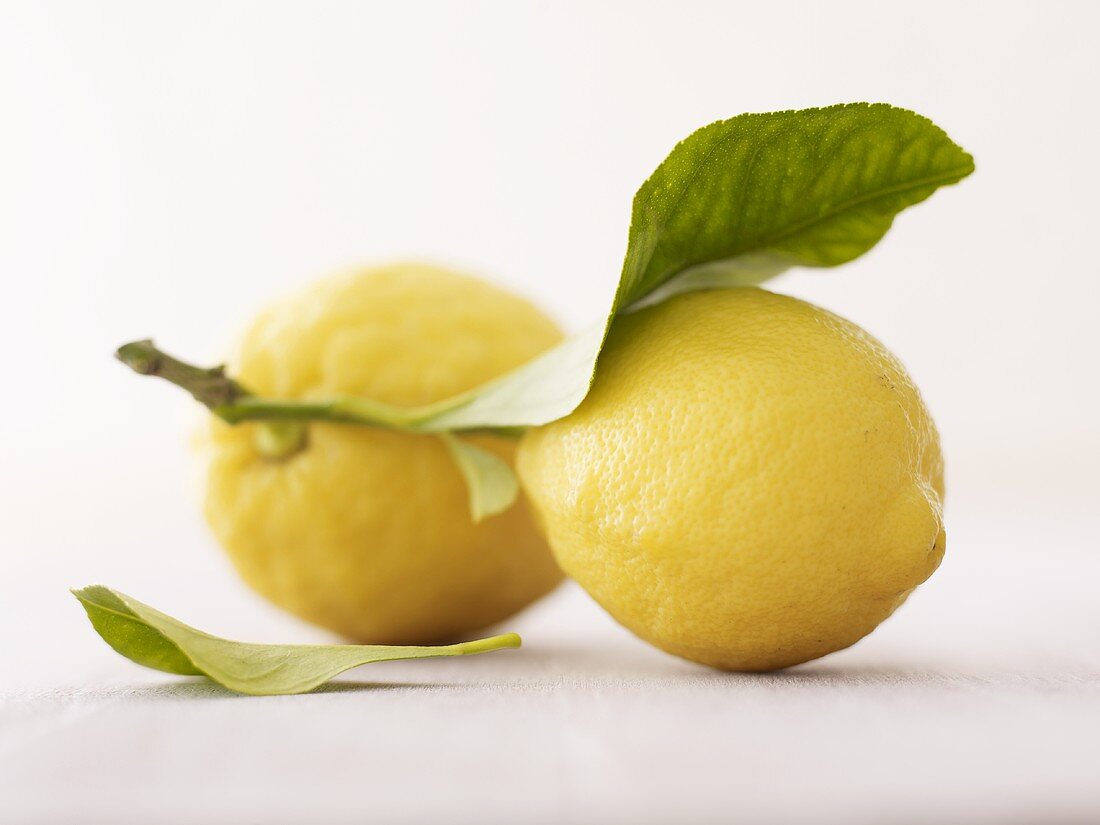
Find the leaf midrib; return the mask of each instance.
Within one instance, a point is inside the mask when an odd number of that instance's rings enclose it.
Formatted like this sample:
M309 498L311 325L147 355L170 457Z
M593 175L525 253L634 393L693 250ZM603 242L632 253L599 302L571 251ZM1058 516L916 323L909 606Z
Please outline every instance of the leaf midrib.
M915 189L932 185L944 185L960 179L973 169L973 163L936 175L929 175L919 179L869 192L845 202L834 209L796 224L761 244L760 249L767 249L816 224L831 220L844 212L858 207L877 199ZM754 251L749 249L739 254Z
M833 219L847 211L852 210L878 199L932 185L945 185L957 181L973 170L973 160L968 164L956 167L944 172L874 190L842 202L832 209L793 225L772 237L763 241L758 245L744 249L731 257L737 257L754 251L767 250L801 232L816 225ZM686 190L674 208L660 222L656 228L662 229L666 226L669 219L678 211L686 196ZM649 294L650 290L635 297L631 300L639 300ZM682 261L675 266L683 266ZM716 144L712 151L718 148Z

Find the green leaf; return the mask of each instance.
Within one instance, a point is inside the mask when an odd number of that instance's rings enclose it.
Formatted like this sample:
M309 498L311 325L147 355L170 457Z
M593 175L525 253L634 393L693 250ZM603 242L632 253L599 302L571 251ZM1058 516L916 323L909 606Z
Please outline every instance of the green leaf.
M218 371L197 370L158 353L149 341L121 347L118 356L140 372L149 372L151 363L206 402L219 415L231 423L248 419L321 420L368 424L415 432L442 433L463 430L507 430L545 424L571 413L587 396L606 334L617 314L633 311L688 291L760 284L796 265L823 267L844 264L869 250L883 237L898 213L930 196L939 187L957 182L973 171L973 160L938 127L920 115L884 104L859 103L796 111L742 115L703 127L678 144L638 191L634 199L625 260L612 304L595 325L502 377L453 398L418 408L401 408L358 397L299 402L252 397ZM514 501L516 481L506 465L466 444L448 438L447 445L469 487L470 510L477 521ZM302 430L288 429L269 440L269 451L279 455L300 445Z
M518 494L518 481L510 466L494 454L460 439L448 432L442 432L440 437L450 453L466 482L472 519L476 523L489 516L502 512L513 504Z
M231 690L252 695L281 695L307 692L348 669L372 662L465 655L521 646L520 636L508 634L447 646L319 645L271 645L236 642L212 636L188 626L126 595L102 586L95 585L72 591L84 608L94 628L115 651L139 664L165 672L183 675L204 675Z
M898 212L930 196L940 186L957 182L974 170L973 160L938 127L916 113L882 104L848 104L819 109L743 115L704 127L679 144L640 189L634 201L627 256L616 300L617 308L636 301L691 267L753 255L772 261L779 270L792 265L833 266L850 261L873 247L889 228Z
M581 403L589 390L602 344L614 316L687 291L762 283L794 265L821 267L843 264L870 250L882 237L900 211L927 198L940 186L955 183L974 171L973 160L938 127L921 115L887 105L859 103L796 111L742 115L701 128L678 145L635 195L625 263L612 305L600 323L514 371L474 391L411 416L422 431L541 425L565 416Z

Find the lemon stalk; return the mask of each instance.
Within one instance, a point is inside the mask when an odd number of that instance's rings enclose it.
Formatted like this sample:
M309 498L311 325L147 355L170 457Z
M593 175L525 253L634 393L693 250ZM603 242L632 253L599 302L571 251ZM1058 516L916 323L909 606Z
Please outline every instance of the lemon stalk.
M231 424L247 421L262 421L266 423L257 433L256 446L263 454L273 457L284 457L304 448L306 440L305 421L366 425L413 432L418 422L431 415L429 408L405 409L360 397L342 396L316 401L265 398L255 395L239 382L225 374L224 364L206 369L180 360L159 349L150 338L124 344L114 353L118 359L139 374L161 378L185 390L218 417ZM501 434L510 434L503 427Z
M139 374L160 377L186 390L198 401L212 410L224 405L234 403L251 395L243 386L225 374L224 366L201 368L176 359L157 348L150 338L122 345L115 353L116 358Z
M225 414L225 410L235 410L256 398L238 382L226 375L224 365L208 368L198 367L175 358L160 350L150 338L122 345L115 353L115 357L138 374L159 377L185 390L197 401L225 420L232 422ZM274 458L283 458L298 452L306 444L306 430L302 424L284 415L279 421L258 428L255 440L256 447L263 455Z
M253 445L262 456L274 459L288 458L304 449L309 441L305 422L326 422L380 427L407 432L424 432L418 426L433 416L443 407L463 403L461 398L448 399L438 404L414 408L403 408L357 396L337 396L329 399L305 401L267 398L255 395L238 381L226 375L224 365L204 369L187 363L160 350L150 338L124 344L115 353L117 358L137 373L161 378L185 390L218 417L230 424L251 421L260 422L253 435ZM452 433L444 430L432 433L443 440L468 486L471 515L475 522L509 508L518 494L518 485L510 468L496 456L454 437ZM524 428L507 427L491 428L478 427L465 430L518 438Z

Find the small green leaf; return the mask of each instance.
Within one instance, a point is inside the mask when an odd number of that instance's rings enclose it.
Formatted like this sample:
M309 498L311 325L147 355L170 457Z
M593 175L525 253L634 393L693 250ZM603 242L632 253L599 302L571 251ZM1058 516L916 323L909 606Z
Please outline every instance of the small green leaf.
M519 635L508 634L453 645L439 646L329 645L271 645L236 642L212 636L188 626L122 593L97 585L72 591L84 608L95 629L115 651L139 664L165 672L183 675L204 675L231 690L252 695L281 695L307 692L351 668L372 662L465 655L521 646Z
M423 431L541 425L571 413L587 395L606 332L617 313L629 311L686 291L758 284L795 265L823 267L846 263L870 249L881 239L900 211L929 197L938 187L959 181L973 171L973 159L926 117L884 104L857 103L807 110L742 115L706 126L680 142L635 195L626 256L615 298L602 322L504 376L451 401L409 415Z
M515 501L519 488L517 478L509 465L494 454L460 439L448 432L442 432L440 436L464 478L468 490L470 513L475 524L487 517L504 511Z

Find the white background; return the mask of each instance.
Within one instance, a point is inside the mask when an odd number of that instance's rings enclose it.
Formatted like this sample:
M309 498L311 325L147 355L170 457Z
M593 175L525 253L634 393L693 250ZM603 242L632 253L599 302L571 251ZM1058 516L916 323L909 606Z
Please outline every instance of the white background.
M997 820L1041 814L1048 822L1100 816L1091 763L1100 731L1100 530L1096 521L1098 300L1100 3L208 3L192 2L0 3L0 266L4 370L0 425L0 645L4 646L0 752L12 817L50 822L81 809L91 820L204 815L265 821L358 818L365 798L390 821L523 819L657 821L675 809L706 817L871 819L904 804L914 819ZM948 556L940 572L894 619L857 648L770 681L710 673L643 648L570 589L513 623L531 648L506 660L395 666L354 676L436 686L225 704L216 693L159 687L170 682L116 658L93 635L64 588L101 580L213 631L261 640L324 638L246 592L202 528L187 476L186 432L194 411L179 391L134 377L110 358L119 342L148 335L193 360L215 360L244 320L273 294L345 265L414 257L454 264L529 295L573 330L598 316L617 280L633 192L678 139L707 122L737 114L857 100L884 100L927 114L977 157L976 175L901 216L879 249L843 269L787 274L772 286L840 312L874 332L909 365L942 429L948 463ZM213 796L209 809L187 791L198 782ZM363 736L347 734L349 718L364 722Z

